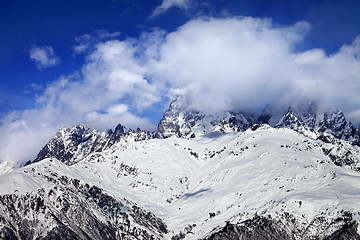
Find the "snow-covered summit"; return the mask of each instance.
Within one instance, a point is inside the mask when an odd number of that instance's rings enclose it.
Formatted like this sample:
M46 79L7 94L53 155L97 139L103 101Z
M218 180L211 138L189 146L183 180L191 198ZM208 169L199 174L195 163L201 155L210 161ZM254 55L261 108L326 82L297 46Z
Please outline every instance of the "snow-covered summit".
M59 130L56 134L43 148L39 153L34 161L37 162L43 159L48 158L56 158L59 160L68 164L72 164L78 161L90 153L98 151L102 151L107 143L107 137L106 133L99 132L79 125L76 125L72 127L64 127Z
M166 138L174 135L178 137L189 138L193 138L211 133L217 131L223 133L244 131L245 130L255 123L255 115L247 115L240 112L238 113L226 111L209 114L204 113L200 111L192 110L187 109L181 101L182 100L178 98L171 102L169 109L165 113L158 125L158 129L157 136Z
M333 111L323 112L318 108L317 104L312 103L302 108L298 108L294 109L290 107L282 114L279 115L278 111L266 106L264 110L261 114L246 114L242 112L234 112L228 111L209 114L200 111L188 110L180 97L171 102L169 109L165 113L158 126L157 136L164 137L169 137L174 135L178 137L192 138L216 131L223 133L244 131L255 124L265 123L277 128L289 128L310 137L316 138L324 134L328 134L332 135L336 138L350 142L351 144L360 146L360 131L354 127L351 123L347 121L342 111L338 109Z
M196 138L204 136L213 137L226 133L237 132L242 132L248 129L255 124L260 124L265 123L277 128L289 128L313 139L325 139L327 135L346 141L354 145L360 146L360 131L347 121L344 115L339 109L328 113L320 112L316 104L311 104L300 110L293 110L290 106L282 115L274 114L274 110L268 105L261 114L247 114L240 112L232 112L228 111L209 114L199 111L188 109L182 98L176 98L170 105L168 109L164 114L158 125L157 131L151 133L137 129L136 131L130 130L120 124L116 128L105 133L94 130L78 125L71 127L65 127L59 130L57 134L49 141L39 153L37 157L33 162L37 162L45 158L52 157L56 158L68 164L74 164L90 154L96 152L100 152L110 147L119 142L124 142L139 141L154 138L158 138L162 139L174 136L187 139Z
M152 137L151 133L137 129L136 131L130 130L120 124L119 123L113 131L111 129L106 132L101 132L84 127L80 125L76 125L72 127L62 127L55 135L42 149L38 154L36 158L33 162L37 162L47 158L55 158L69 165L75 164L92 153L99 152L109 148L118 142L137 141L148 139ZM31 164L30 160L26 165Z
M293 109L289 108L276 124L275 127L286 127L292 129L305 135L315 137L319 137L325 134L329 134L333 136L338 139L341 139L350 142L351 144L360 146L360 132L351 124L353 123L347 121L343 112L338 109L333 111L327 112L322 112L317 109L316 105L310 104L305 110L299 111L294 111Z

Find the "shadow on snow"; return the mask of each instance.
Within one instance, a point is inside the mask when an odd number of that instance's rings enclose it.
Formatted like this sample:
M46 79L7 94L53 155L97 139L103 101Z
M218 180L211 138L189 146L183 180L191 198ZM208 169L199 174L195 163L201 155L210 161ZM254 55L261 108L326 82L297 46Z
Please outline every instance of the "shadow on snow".
M191 197L198 197L202 195L202 193L204 193L212 190L209 188L204 188L206 189L201 189L197 191L196 192L183 194L181 198L184 198L185 200Z

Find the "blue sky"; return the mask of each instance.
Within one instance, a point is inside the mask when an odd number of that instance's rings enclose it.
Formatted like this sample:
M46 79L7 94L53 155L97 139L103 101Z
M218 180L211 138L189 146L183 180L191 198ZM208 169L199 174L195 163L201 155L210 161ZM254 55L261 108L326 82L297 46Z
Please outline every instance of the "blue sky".
M120 31L120 38L129 37L138 37L143 31L157 26L171 32L195 16L200 15L221 16L226 10L230 15L239 16L237 15L272 18L274 22L285 25L304 20L309 22L312 26L312 30L307 36L301 48L323 48L328 54L336 51L344 44L349 44L359 33L360 14L360 1L344 1L338 0L322 1L318 0L310 1L271 1L267 0L259 1L213 1L203 2L197 1L188 11L175 6L153 18L148 18L162 1L120 1L104 1L2 1L0 11L1 28L3 33L0 44L0 77L1 81L0 90L0 111L2 115L14 109L24 109L34 106L33 95L39 93L30 86L35 83L44 88L47 83L56 80L61 74L68 74L80 68L83 62L82 57L74 57L71 48L75 43L75 37L98 30L106 30L110 32ZM28 53L33 45L44 46L52 46L57 56L61 59L61 63L55 67L38 70L30 59Z
M353 122L360 122L359 98L356 93L360 90L359 68L360 40L360 2L355 0L315 0L311 1L289 0L217 0L209 1L187 0L165 0L149 1L145 0L53 1L1 1L0 14L0 26L3 33L0 39L0 132L6 141L0 149L0 160L23 161L30 159L58 128L65 125L82 124L102 130L114 127L118 121L132 128L139 126L146 129L154 129L169 101L176 95L184 95L191 108L209 111L234 110L250 111L268 103L283 105L297 105L311 101L317 101L325 107L342 109ZM24 140L38 139L24 148L21 154L14 154Z

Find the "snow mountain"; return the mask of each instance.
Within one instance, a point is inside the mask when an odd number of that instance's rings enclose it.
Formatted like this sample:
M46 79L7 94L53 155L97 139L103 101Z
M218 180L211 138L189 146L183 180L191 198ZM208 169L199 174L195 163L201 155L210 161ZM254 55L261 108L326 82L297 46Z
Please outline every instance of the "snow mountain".
M281 119L277 123L274 127L285 127L290 128L306 135L312 135L314 132L317 137L322 135L327 134L334 136L335 138L345 140L349 142L354 145L360 146L360 134L359 130L354 127L351 122L347 122L344 114L339 109L328 113L324 113L317 111L317 107L312 104L304 111L296 112L289 108Z
M316 138L324 134L328 134L340 139L345 140L354 145L360 146L360 131L353 126L352 123L347 121L342 111L338 109L331 112L320 112L316 104L310 104L303 109L293 110L290 106L281 117L271 112L271 107L267 106L261 114L257 116L252 114L229 112L223 112L216 114L205 114L198 111L187 110L179 98L170 103L169 109L165 112L164 116L160 121L158 128L158 135L165 137L174 136L189 138L213 132L217 130L223 133L244 131L253 125L266 123L275 128L289 128L308 136Z
M247 115L242 113L226 112L215 114L206 114L198 111L188 110L184 105L180 99L176 99L171 102L169 109L165 113L158 125L158 130L156 136L165 138L175 136L185 138L193 138L218 131L222 133L234 132L238 132L246 130L256 122L256 116L252 115Z
M40 161L46 158L55 158L66 164L73 164L81 160L85 157L92 153L99 152L109 148L113 145L121 141L126 141L130 140L136 141L140 141L152 138L152 134L138 129L136 131L128 130L120 124L118 124L113 132L111 129L106 133L91 129L78 125L71 127L65 127L60 129L56 134L43 148L39 153L35 160L27 162L25 165Z
M120 125L105 133L79 126L61 129L42 149L35 160L29 162L23 167L0 176L0 239L360 239L360 160L359 131L346 121L344 114L337 110L330 113L320 113L314 104L302 111L289 109L280 117L265 111L258 116L244 113L224 112L211 115L186 109L179 100L174 100L160 121L156 132L151 133L140 130L129 130Z

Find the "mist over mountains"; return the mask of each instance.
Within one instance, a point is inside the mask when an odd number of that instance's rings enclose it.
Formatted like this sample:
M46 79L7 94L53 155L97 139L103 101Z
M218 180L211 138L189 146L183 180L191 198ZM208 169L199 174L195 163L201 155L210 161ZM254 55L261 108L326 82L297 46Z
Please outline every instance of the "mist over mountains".
M139 38L120 38L118 33L91 34L83 37L76 46L83 46L84 63L81 69L52 82L37 96L35 108L10 113L1 119L0 133L4 137L0 144L1 160L13 163L26 161L30 155L35 156L39 148L62 126L70 126L77 123L102 131L117 125L120 121L124 126L134 129L154 130L158 121L161 117L161 111L176 96L182 96L190 109L210 114L225 111L258 113L267 104L280 110L280 115L288 107L297 108L314 102L325 112L340 108L351 122L359 124L359 84L360 68L358 63L359 49L358 37L350 44L344 45L336 52L329 55L322 49L311 49L302 51L298 48L312 26L306 22L300 22L287 26L276 24L271 19L248 17L226 17L220 18L200 17L189 21L172 32L167 32L158 28L143 32ZM151 118L151 111L156 111L156 116ZM23 150L17 151L21 145Z
M189 139L218 133L223 134L231 132L241 132L245 131L251 127L260 124L268 124L273 127L278 128L289 128L309 137L316 139L325 135L330 135L338 139L344 140L356 146L360 146L360 134L359 130L346 120L345 115L339 110L334 110L330 112L322 112L314 102L305 107L294 110L290 107L281 114L279 110L268 105L259 114L226 111L209 114L202 112L188 109L183 98L178 97L171 102L170 106L159 123L156 131L145 131L138 128L135 130L128 129L119 123L114 130L110 129L106 132L100 132L79 125L61 128L55 136L39 153L36 159L26 163L36 162L49 157L54 157L63 162L68 163L75 163L93 152L100 152L111 147L124 138L134 141L141 141L156 138L162 139L174 136ZM66 143L65 140L70 142Z

